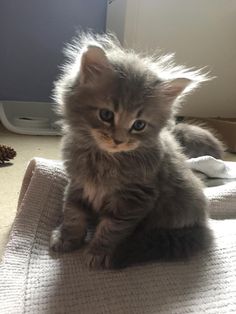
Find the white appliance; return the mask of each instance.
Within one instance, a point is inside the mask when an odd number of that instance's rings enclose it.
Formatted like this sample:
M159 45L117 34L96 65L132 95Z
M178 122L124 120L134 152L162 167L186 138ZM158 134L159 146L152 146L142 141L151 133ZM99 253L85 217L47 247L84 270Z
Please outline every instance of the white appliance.
M58 118L52 109L53 104L46 102L34 102L12 101L2 101L0 104L0 120L5 127L7 129L15 133L33 135L60 135L60 130L59 126L56 122Z

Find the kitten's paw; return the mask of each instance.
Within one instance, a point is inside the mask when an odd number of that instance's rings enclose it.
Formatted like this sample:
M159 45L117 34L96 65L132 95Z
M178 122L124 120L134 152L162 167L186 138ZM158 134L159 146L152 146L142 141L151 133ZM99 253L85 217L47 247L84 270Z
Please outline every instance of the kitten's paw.
M81 241L73 239L74 240L68 239L67 239L65 235L64 236L60 228L53 230L51 235L50 242L50 249L55 252L69 252L78 248L81 246Z
M92 251L88 249L85 253L85 262L87 266L91 269L107 269L111 268L111 255L110 255L106 253L102 252L98 254L93 253Z

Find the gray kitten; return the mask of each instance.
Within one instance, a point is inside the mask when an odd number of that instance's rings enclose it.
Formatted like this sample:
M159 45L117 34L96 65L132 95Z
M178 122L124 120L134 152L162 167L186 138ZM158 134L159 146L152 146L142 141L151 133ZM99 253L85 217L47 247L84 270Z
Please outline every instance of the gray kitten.
M94 226L95 230L85 250L85 261L88 266L94 268L116 268L153 260L188 257L209 245L211 236L207 221L207 202L203 193L202 184L185 165L185 157L170 128L180 97L194 85L190 75L197 79L201 76L198 72L192 73L170 64L168 60L143 57L120 47L115 38L103 35L94 36L86 34L80 37L74 48L69 51L70 60L60 80L56 83L55 96L64 122L63 159L69 182L64 197L62 224L52 232L50 246L53 251L69 251L81 247L84 243L90 225Z

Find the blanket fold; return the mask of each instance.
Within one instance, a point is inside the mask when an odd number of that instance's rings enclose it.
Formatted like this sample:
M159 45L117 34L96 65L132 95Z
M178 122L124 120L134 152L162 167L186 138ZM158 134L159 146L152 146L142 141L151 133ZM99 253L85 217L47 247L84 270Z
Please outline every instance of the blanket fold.
M236 162L225 161L218 159L213 158L215 157L209 156L200 156L202 157L192 158L187 160L186 162L189 167L194 171L196 171L200 172L209 178L233 179L236 179Z

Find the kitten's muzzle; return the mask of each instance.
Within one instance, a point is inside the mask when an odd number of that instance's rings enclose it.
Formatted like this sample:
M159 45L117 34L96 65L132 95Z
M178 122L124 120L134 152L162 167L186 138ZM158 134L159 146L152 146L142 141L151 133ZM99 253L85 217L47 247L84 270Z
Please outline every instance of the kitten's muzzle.
M128 151L136 149L139 143L136 141L127 140L127 138L119 136L111 136L100 131L101 130L93 129L92 134L100 148L111 153L121 152L124 151Z

